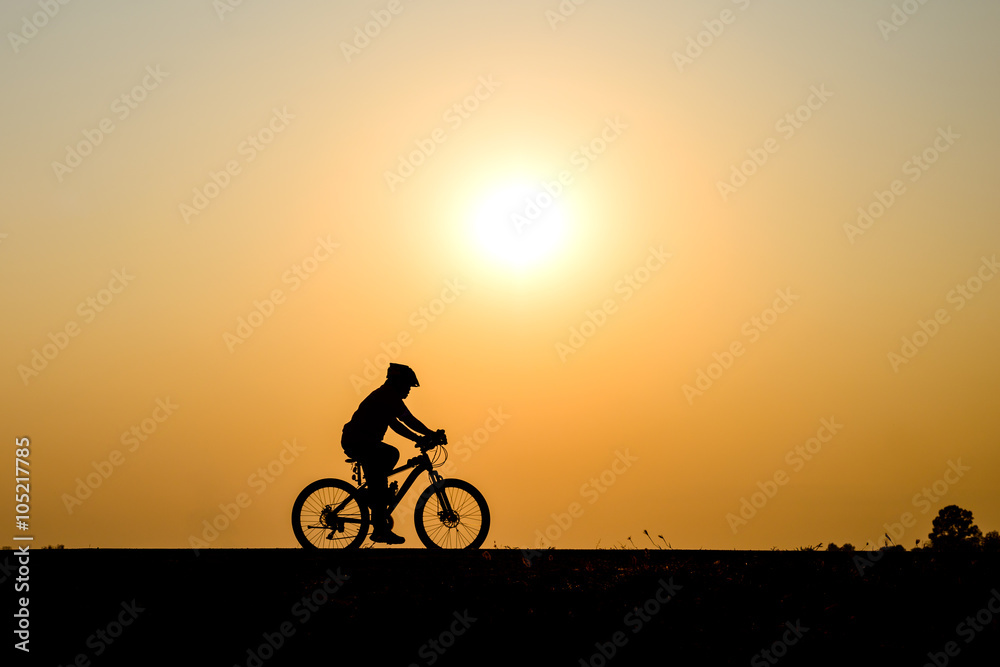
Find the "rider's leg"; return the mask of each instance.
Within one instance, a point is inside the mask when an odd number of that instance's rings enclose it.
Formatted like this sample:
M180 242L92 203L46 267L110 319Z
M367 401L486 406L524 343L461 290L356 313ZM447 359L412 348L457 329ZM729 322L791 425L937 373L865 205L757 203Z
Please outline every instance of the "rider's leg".
M380 443L376 447L380 461L387 473L396 467L400 457L400 453L398 449L385 443Z
M366 474L368 479L369 495L373 529L373 535L378 536L391 532L388 528L388 515L387 507L389 500L387 475L395 466L399 458L399 451L394 447L385 443L379 443L372 447L368 457L369 470Z
M387 489L387 478L386 471L373 448L368 447L365 451L357 454L356 458L361 463L365 481L367 485L366 500L370 510L373 532L377 533L384 529L386 518L386 503L385 493Z
M379 479L377 476L368 475L369 495L369 504L374 535L378 535L385 531L387 523L387 501L386 497L387 485L387 481L384 476Z

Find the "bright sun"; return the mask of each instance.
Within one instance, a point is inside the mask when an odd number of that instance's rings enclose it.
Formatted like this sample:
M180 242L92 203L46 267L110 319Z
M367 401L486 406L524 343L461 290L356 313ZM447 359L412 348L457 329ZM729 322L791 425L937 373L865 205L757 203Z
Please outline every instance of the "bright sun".
M485 251L499 261L521 268L536 265L555 254L560 249L566 234L566 220L558 199L558 191L554 196L541 185L520 183L497 190L483 202L475 216L475 231L478 241Z

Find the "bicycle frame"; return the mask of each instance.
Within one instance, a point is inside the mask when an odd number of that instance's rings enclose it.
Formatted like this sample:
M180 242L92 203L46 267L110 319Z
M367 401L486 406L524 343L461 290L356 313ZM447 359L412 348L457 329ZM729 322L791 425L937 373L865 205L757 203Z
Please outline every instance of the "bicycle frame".
M419 455L412 458L405 464L389 472L387 477L391 477L412 468L412 470L391 500L388 506L388 513L391 514L399 504L422 472L427 471L431 484L435 484L443 479L439 473L435 472L425 451ZM365 488L369 485L367 481L360 488Z
M421 454L410 459L405 464L394 469L388 473L386 477L392 477L412 468L412 472L408 475L399 489L391 499L386 511L391 515L422 472L427 472L432 485L439 483L444 478L436 472L425 450ZM450 512L452 508L446 494L440 494L439 499L443 507ZM332 510L336 516L351 499L346 497L340 504ZM368 488L367 480L359 486L358 490L364 490ZM350 519L342 519L349 523L355 521Z

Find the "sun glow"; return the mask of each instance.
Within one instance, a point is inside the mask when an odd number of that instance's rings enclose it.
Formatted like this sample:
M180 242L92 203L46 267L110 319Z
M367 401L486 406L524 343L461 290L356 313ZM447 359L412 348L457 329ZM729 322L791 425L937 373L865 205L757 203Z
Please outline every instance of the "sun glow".
M475 232L478 242L486 252L498 261L520 268L536 265L557 253L563 244L566 233L566 218L558 200L558 193L554 196L541 185L526 183L517 183L496 191L483 202L475 216Z

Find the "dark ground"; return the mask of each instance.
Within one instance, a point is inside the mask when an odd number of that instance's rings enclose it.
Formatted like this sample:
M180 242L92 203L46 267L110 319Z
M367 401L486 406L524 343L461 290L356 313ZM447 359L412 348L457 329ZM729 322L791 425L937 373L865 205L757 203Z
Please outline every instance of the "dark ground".
M80 665L257 665L342 664L366 658L376 665L581 665L682 664L925 665L935 653L939 664L995 664L1000 652L1000 613L989 612L987 604L1000 586L1000 557L947 557L926 552L888 553L860 575L850 553L644 550L558 550L542 552L526 567L521 550L447 551L388 549L324 553L285 549L275 550L92 550L47 550L31 552L31 663L15 650L16 664ZM984 610L992 618L980 631L958 624ZM945 655L946 642L955 642L957 658ZM662 605L668 594L662 584L673 584L675 597ZM773 648L781 659L760 654ZM313 611L302 603L313 595ZM130 621L119 634L118 620ZM798 624L800 637L788 630Z

